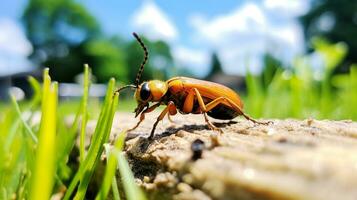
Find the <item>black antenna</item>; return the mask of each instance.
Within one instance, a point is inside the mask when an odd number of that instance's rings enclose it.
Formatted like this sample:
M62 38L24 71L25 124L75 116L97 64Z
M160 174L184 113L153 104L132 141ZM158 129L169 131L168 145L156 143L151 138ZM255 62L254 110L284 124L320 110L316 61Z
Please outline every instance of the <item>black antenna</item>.
M120 92L122 90L129 88L137 88L137 86L135 85L126 85L122 87L121 87L114 92Z
M135 86L138 87L140 80L141 77L143 72L144 67L147 62L148 58L148 51L145 45L140 37L134 32L133 31L133 35L140 44L144 52L144 59L138 71L135 82Z

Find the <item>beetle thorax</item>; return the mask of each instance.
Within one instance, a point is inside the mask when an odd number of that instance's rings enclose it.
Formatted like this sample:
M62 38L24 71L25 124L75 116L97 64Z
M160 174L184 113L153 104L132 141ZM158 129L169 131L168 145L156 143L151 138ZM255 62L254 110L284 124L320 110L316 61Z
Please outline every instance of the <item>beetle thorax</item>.
M168 89L168 87L167 83L159 80L151 80L153 81L149 81L149 85L151 92L152 97L152 101L160 101L162 98L166 93Z

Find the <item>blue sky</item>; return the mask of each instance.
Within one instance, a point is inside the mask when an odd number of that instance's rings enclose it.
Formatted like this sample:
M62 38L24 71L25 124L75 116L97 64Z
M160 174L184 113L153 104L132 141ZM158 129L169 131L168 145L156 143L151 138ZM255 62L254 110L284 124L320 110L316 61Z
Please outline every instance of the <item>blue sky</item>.
M309 0L251 0L227 0L223 1L211 0L198 0L187 3L183 1L152 0L136 1L129 1L109 0L105 1L89 0L82 0L83 5L97 18L106 34L111 35L119 34L123 37L130 38L133 31L146 36L153 40L160 39L167 41L171 46L175 61L178 66L190 67L197 75L205 75L208 71L210 56L213 51L217 52L226 73L235 74L243 74L248 67L250 71L257 72L262 68L261 57L266 50L287 62L291 61L293 57L302 52L303 48L303 42L302 31L296 18L308 10ZM0 8L0 75L7 65L14 65L13 69L22 69L31 66L25 58L32 50L22 32L19 17L26 3L25 0L5 1ZM8 61L16 57L21 58L18 64ZM18 38L10 37L15 31ZM18 46L15 51L11 46Z

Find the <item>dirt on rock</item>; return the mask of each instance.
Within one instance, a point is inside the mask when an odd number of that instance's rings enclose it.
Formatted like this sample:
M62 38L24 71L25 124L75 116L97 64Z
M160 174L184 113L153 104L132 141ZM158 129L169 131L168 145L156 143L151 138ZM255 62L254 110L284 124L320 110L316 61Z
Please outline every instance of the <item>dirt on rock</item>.
M215 125L223 129L223 134L208 130L202 115L178 115L173 118L175 124L166 119L158 125L154 139L150 141L147 138L158 113L153 113L146 116L146 120L136 130L129 132L125 150L135 176L140 184L147 192L151 199L175 199L179 200L192 199L333 199L357 199L357 123L350 121L333 121L325 120L321 121L312 119L302 120L287 119L283 120L271 120L274 124L266 125L255 124L244 119L238 118L231 122L214 121ZM134 118L132 113L117 113L112 134L112 138L125 129L134 126L138 119ZM194 160L192 156L191 143L198 138L204 142L204 147L201 158Z

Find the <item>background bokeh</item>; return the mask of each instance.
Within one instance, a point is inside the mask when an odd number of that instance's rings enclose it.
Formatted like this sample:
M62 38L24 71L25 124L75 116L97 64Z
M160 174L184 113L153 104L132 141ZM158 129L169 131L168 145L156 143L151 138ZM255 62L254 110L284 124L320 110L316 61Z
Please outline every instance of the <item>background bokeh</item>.
M94 86L100 87L100 83L107 83L110 77L115 77L120 84L131 83L134 79L143 56L142 50L131 35L134 31L143 37L150 51L150 60L144 71L143 79L166 79L176 75L190 76L222 83L238 91L246 103L246 111L256 117L291 117L304 118L309 117L343 119L357 119L357 108L351 108L357 101L357 68L354 64L357 58L357 2L350 0L310 0L294 1L272 0L250 1L227 1L201 0L188 3L177 1L100 1L90 0L84 1L64 0L3 1L0 12L0 98L6 101L8 89L31 96L31 89L27 83L27 75L39 78L44 67L50 68L51 77L60 83L60 96L76 96L76 84L62 84L66 83L80 83L84 63L89 64L92 70ZM96 96L105 95L99 91Z
M142 1L96 0L7 0L0 3L0 199L114 199L140 200L146 198L138 187L123 151L127 131L116 133L120 129L125 129L129 124L126 120L135 121L133 110L137 106L131 90L120 94L113 92L115 88L133 82L143 57L143 51L130 33L136 32L142 37L150 52L150 58L143 75L143 80L158 79L165 80L173 76L189 76L220 83L229 86L238 92L244 103L244 111L253 118L279 118L283 119L292 118L303 119L308 126L316 119L357 120L357 0L202 0L188 1L146 0ZM314 172L325 174L327 168L316 165L326 166L326 160L319 155L312 163ZM333 153L336 148L326 151L327 146L323 145L323 153ZM309 134L298 134L302 140L307 141ZM155 174L152 164L148 163L148 172ZM113 124L120 128L115 130L116 134L111 134ZM255 168L248 165L244 168L251 172ZM271 144L286 143L286 138L282 140ZM143 135L150 129L140 129ZM295 149L296 145L283 146ZM127 112L118 114L118 110ZM298 182L295 188L301 188ZM269 142L264 135L263 140Z

